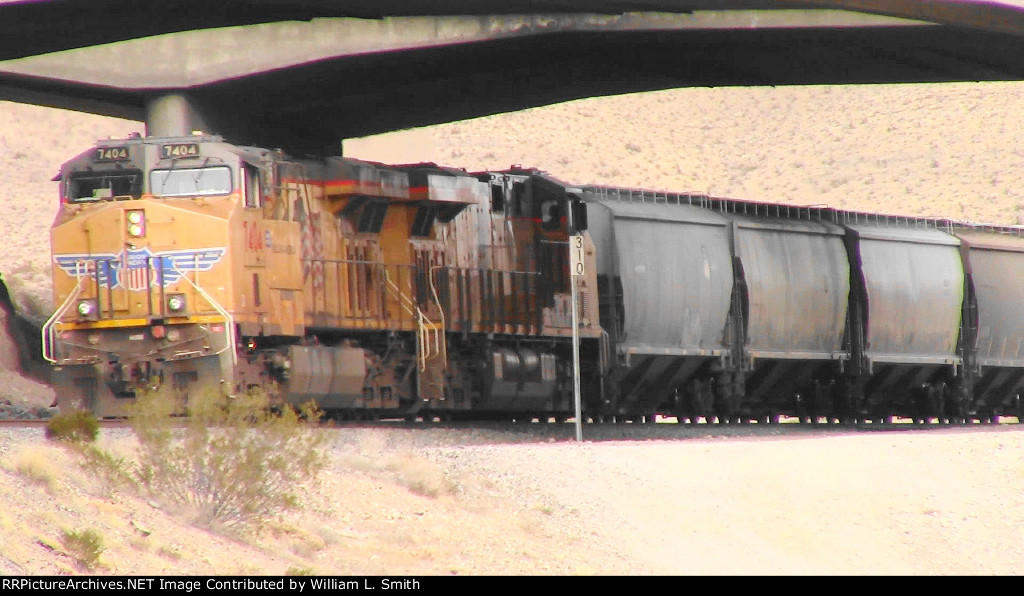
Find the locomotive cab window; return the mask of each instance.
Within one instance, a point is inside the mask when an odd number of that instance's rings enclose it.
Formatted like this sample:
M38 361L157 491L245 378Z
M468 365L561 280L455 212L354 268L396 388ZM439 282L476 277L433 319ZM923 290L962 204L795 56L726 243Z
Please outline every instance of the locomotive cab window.
M507 214L514 217L521 217L528 216L531 212L531 206L532 200L529 188L524 182L517 181L512 184L512 195L510 203L507 207Z
M491 194L491 211L495 213L503 213L505 208L505 190L503 185L499 182L492 181L490 186Z
M68 179L68 197L71 202L91 202L111 199L115 197L124 197L139 198L142 190L142 174L140 170L120 170L115 172L96 172L92 171L72 173Z
M150 177L151 192L155 195L166 197L214 196L230 194L232 190L232 174L231 169L225 166L216 166L203 168L161 169L152 171Z
M543 229L551 231L556 230L563 229L565 222L565 209L561 201L555 199L552 199L541 202L539 218Z

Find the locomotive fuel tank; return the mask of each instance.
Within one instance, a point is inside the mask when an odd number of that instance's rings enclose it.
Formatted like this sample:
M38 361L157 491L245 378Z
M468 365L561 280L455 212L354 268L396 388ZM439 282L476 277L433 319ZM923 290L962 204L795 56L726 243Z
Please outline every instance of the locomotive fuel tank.
M506 411L545 412L553 410L553 400L557 386L556 360L555 355L527 348L499 348L490 352L490 356L485 363L485 387L477 409L484 411Z

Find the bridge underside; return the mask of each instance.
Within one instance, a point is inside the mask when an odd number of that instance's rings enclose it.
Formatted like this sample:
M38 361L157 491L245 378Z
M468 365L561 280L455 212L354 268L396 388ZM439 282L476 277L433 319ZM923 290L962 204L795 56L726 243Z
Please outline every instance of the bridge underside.
M153 99L173 93L187 99L192 110L187 125L224 136L233 142L286 148L294 151L338 153L341 139L468 118L594 96L681 87L1024 80L1024 37L1013 34L906 21L875 26L715 28L650 31L579 30L444 43L386 47L377 51L358 48L340 54L318 50L284 62L265 61L273 46L262 53L261 61L228 67L214 59L180 73L165 72L175 50L165 48L152 65L132 53L131 45L107 55L88 48L67 53L0 63L0 98L117 116L152 122ZM137 69L125 74L125 60Z

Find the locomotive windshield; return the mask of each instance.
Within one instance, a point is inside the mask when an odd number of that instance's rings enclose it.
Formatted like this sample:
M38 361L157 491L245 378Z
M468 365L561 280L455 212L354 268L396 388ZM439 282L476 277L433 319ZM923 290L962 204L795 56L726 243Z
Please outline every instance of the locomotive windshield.
M155 195L164 197L187 196L205 196L230 194L232 190L232 174L230 168L225 166L212 167L152 170L150 180L151 192Z
M72 173L68 180L68 196L70 201L76 203L109 200L115 197L124 197L139 198L142 191L142 172L138 170L119 170L115 172L96 172L92 171Z

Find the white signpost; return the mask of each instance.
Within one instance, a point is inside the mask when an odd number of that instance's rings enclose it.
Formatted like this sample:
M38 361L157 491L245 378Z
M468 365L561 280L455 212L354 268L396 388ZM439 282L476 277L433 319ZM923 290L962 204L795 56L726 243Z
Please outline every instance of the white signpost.
M579 340L579 318L576 282L578 277L585 274L584 254L585 256L583 235L571 235L569 244L570 260L570 271L572 326L573 360L573 377L574 389L576 442L582 442L582 414L580 388Z

